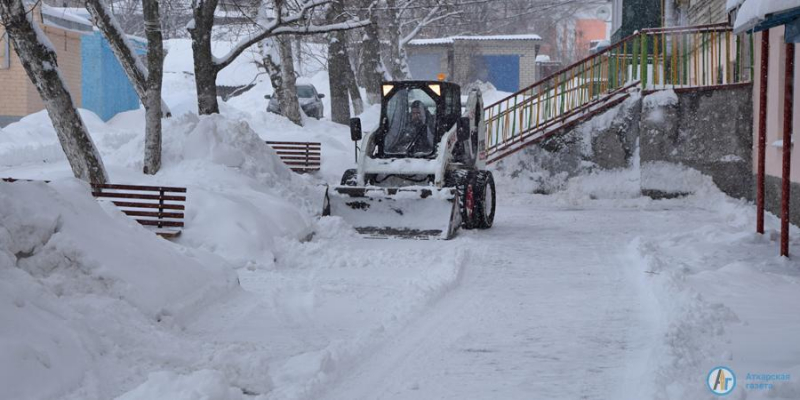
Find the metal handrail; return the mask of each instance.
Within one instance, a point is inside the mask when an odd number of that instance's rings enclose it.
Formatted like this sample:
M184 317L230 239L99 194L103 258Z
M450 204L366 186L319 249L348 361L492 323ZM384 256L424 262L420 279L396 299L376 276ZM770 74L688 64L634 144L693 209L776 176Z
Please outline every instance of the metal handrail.
M507 147L513 145L525 138L543 134L545 129L552 129L554 121L565 121L567 116L582 112L588 112L604 101L613 101L619 97L620 91L638 85L644 90L691 87L702 87L749 82L752 77L752 36L748 48L746 34L734 35L728 23L696 26L645 29L629 36L598 53L572 64L533 84L486 107L486 150L490 162L496 161L492 154L508 154ZM750 57L745 56L749 47Z

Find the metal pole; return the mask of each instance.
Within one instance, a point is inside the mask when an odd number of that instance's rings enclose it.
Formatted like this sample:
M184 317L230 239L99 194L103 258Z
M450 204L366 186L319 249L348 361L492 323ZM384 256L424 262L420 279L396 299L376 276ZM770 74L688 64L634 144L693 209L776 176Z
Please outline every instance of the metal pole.
M769 30L765 30L761 32L762 36L761 49L761 70L760 83L759 106L759 123L757 151L758 156L757 173L757 233L764 234L764 228L765 190L765 160L766 138L767 110L767 93L768 79L769 57Z
M794 43L786 43L785 84L784 113L783 152L782 193L781 239L781 256L789 257L789 234L790 184L791 148L791 134L793 118L794 63L795 53Z

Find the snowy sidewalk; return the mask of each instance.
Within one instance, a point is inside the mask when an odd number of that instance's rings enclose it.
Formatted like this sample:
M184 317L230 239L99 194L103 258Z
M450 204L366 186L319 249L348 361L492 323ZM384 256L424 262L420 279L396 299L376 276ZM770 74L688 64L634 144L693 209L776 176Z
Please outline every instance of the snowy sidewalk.
M677 229L688 220L701 220L708 215L702 211L645 211L634 209L562 209L533 205L501 206L494 230L462 234L461 240L470 240L481 252L466 265L464 281L458 291L401 332L325 398L336 399L531 399L619 398L628 378L639 379L637 367L650 347L649 341L655 334L651 316L640 299L640 288L634 275L642 273L621 257L634 236Z

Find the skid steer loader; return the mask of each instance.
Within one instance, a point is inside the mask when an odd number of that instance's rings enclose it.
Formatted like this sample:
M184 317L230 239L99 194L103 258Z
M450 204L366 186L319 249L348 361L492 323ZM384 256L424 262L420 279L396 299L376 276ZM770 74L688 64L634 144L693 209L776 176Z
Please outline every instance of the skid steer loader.
M460 86L452 83L440 81L398 81L383 83L380 123L378 129L362 136L361 121L357 117L350 121L352 139L362 145L356 147L357 168L345 171L340 185L326 190L323 215L339 216L351 224L362 235L375 238L399 237L421 239L450 239L460 227L467 229L486 229L492 227L496 205L495 184L491 172L485 169L483 103L480 89L471 89L466 105L466 112L462 114Z

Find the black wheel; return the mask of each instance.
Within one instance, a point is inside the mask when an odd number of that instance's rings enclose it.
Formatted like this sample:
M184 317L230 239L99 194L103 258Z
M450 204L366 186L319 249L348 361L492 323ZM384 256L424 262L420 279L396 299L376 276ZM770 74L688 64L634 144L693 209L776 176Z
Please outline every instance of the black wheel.
M341 180L341 185L344 186L356 186L357 184L357 170L355 169L349 169L344 172L344 173Z
M475 227L479 229L487 229L492 227L495 215L496 203L495 183L491 171L480 171L476 173L476 183L474 191L474 200L475 205L474 220Z
M465 229L475 229L475 200L476 176L473 171L463 170L451 171L447 174L445 185L449 187L455 187L457 199L461 216L461 227Z

